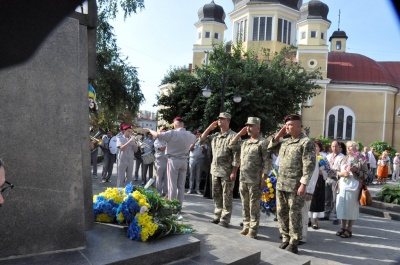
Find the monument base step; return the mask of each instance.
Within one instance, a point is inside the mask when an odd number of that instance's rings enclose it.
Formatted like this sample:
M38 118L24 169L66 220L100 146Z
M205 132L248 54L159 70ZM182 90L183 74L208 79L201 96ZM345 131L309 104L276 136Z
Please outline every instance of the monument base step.
M194 212L184 212L183 217L189 220L196 232L192 236L201 241L201 248L200 255L182 260L169 263L169 265L221 264L248 265L259 264L302 265L311 264L309 258L299 255L293 254L285 250L279 249L278 246L266 241L265 235L259 234L259 239L253 239L239 234L239 228L234 226L226 228L210 223L210 217Z
M116 265L123 264L166 264L178 260L186 259L200 255L200 241L191 235L176 235L163 238L154 241L140 242L130 240L126 237L125 230L121 227L99 224L95 224L93 229L86 232L86 248L82 250L62 251L64 252L42 254L26 257L9 259L0 261L0 265L22 265L28 264L32 265L53 264L99 265L110 264Z

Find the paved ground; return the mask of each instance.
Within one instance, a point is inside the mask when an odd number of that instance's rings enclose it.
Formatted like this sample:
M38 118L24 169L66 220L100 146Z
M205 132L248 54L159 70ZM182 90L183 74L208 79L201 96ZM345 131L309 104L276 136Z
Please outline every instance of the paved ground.
M364 214L360 214L360 218L356 222L354 226L352 238L343 239L335 235L340 226L333 225L331 221L321 221L319 224L320 230L314 230L309 227L308 240L306 244L299 246L299 255L312 259L310 264L323 265L337 264L368 265L400 264L400 222ZM199 214L212 218L213 214L213 201L200 195L185 195L183 210L183 216L190 222L190 217ZM277 226L277 222L273 221L273 216L262 215L261 224L257 245L261 248L270 249L271 245L277 248L280 242ZM239 224L241 221L241 203L239 199L235 199L230 231L239 232L241 228ZM115 166L111 183L100 183L100 179L93 179L93 193L96 194L108 187L114 187L116 182ZM373 196L383 186L371 185L369 188ZM262 253L261 258L264 264L268 264L268 253ZM226 233L226 229L220 227L221 234ZM101 174L101 165L100 163L98 173ZM199 227L198 231L202 231L204 227ZM239 243L242 236L238 234ZM193 220L198 225L202 224L194 220ZM392 181L389 185L396 185ZM138 184L141 183L139 178Z

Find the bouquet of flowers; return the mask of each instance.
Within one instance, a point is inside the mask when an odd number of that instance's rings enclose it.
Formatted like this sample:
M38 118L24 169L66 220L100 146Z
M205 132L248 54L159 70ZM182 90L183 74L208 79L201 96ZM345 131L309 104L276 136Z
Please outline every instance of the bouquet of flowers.
M157 192L138 186L134 186L130 183L124 188L107 188L107 190L93 197L94 211L95 220L98 222L117 222L122 225L127 225L127 235L131 240L146 241L150 238L157 238L173 234L183 234L192 233L193 229L189 226L178 222L177 217L174 213L178 213L182 207L177 200L168 201L160 197Z
M261 197L260 205L261 207L261 211L265 213L269 216L271 212L275 214L276 212L276 184L278 175L278 171L274 168L273 169L269 174L268 177L265 181L267 186L263 189Z
M324 171L328 174L329 174L331 170L330 167L329 162L322 156L317 156L318 161L319 169Z

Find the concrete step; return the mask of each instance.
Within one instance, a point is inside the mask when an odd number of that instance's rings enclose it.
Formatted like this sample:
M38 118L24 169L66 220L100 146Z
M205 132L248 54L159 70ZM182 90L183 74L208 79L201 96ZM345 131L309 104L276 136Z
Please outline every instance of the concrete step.
M371 215L384 218L393 220L400 221L400 212L392 211L391 211L384 209L373 207L376 205L375 202L373 206L360 206L360 213L368 214Z
M128 239L123 228L116 226L100 224L95 224L94 228L86 233L86 248L81 250L73 250L66 252L41 254L22 258L5 260L0 261L1 265L20 265L65 264L88 265L119 264L166 264L173 261L191 258L200 254L200 241L191 235L175 235L148 242L139 242Z
M196 231L192 236L201 241L201 248L200 255L183 260L170 263L175 265L200 264L233 264L237 265L268 264L293 265L302 264L311 264L309 258L303 256L290 253L277 247L278 244L273 244L266 240L264 236L260 234L258 241L239 234L240 228L232 226L228 229L215 224L209 223L210 217L194 212L186 212L182 214L184 218L188 219Z
M393 204L380 201L375 198L373 198L373 203L372 207L377 208L384 210L400 213L400 205Z

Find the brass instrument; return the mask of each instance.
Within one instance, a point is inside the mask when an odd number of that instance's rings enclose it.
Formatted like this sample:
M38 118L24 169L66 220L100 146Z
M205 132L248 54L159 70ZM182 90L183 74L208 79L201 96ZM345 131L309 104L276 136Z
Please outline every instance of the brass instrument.
M138 139L138 133L134 133L136 132L132 133L131 137L133 137L139 148L144 149L145 147L151 149L147 144L140 139Z
M94 149L92 151L93 153L96 149L97 151L98 146L102 144L102 137L105 133L104 131L100 130L93 136L90 135L90 139L91 141L94 145Z
M102 139L98 139L93 136L90 136L90 139L94 144L101 145L102 141Z

